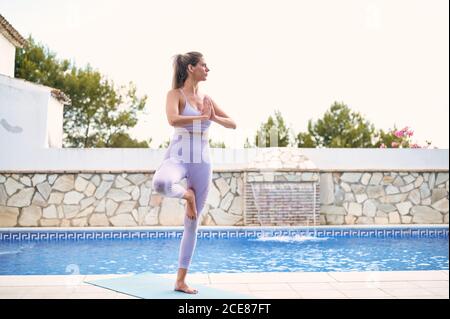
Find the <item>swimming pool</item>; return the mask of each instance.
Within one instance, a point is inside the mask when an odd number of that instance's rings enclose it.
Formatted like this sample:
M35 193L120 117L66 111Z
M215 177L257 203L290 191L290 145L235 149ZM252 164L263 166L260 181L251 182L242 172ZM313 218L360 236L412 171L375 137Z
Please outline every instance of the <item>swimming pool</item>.
M190 270L191 273L274 272L378 271L405 270L449 270L448 225L435 227L334 227L318 226L315 233L309 228L304 227L270 228L200 228L199 237ZM173 228L165 230L158 230L62 230L0 230L0 275L120 274L148 272L159 273L176 273L180 239L182 228Z

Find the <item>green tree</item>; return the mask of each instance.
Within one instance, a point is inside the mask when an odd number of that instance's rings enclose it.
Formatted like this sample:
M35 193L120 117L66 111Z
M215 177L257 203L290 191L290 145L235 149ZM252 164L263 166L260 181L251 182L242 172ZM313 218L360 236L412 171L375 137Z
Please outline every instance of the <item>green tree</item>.
M64 120L63 124L64 134L63 146L68 147L130 147L148 147L147 142L139 142L126 137L126 131L136 125L138 112L144 110L147 96L138 97L135 85L131 82L126 86L115 87L114 83L88 65L83 68L78 68L67 60L58 60L55 54L41 44L37 44L30 35L28 45L23 49L17 50L15 71L16 77L55 88L61 90L71 98L71 104L64 107Z
M170 143L170 138L166 140L157 147L159 148L168 148L168 147Z
M317 147L317 143L312 134L311 135L312 129L312 124L310 119L308 122L308 132L301 132L297 134L296 139L297 143L297 147L306 148L315 148Z
M351 111L345 103L340 103L334 102L330 109L324 114L323 118L314 123L310 119L308 122L308 132L304 133L299 133L296 138L297 147L318 147L341 148L365 148L374 147L372 142L375 130L374 125L364 119L360 113Z
M266 122L261 124L254 138L254 144L250 144L250 143L247 137L244 148L255 147L285 147L290 145L290 140L289 136L291 129L287 128L284 120L282 116L280 111L276 110L274 117L270 116Z
M224 142L215 142L211 140L213 139L209 139L209 147L216 148L226 148L226 146ZM159 148L168 148L168 147L170 143L170 139L168 139L166 140L157 147Z
M215 142L210 139L209 140L209 147L216 148L226 148L226 146L224 142Z
M103 140L99 140L101 141L93 147L99 148L103 147L112 148L150 148L150 145L152 141L152 137L147 141L139 141L130 137L128 133L126 133L120 132L120 133L113 134L109 140L108 144L105 144Z
M244 148L251 148L253 147L250 142L248 137L247 137L245 142L244 144Z
M64 88L65 78L66 74L70 71L70 62L67 60L58 60L55 53L42 45L36 43L30 35L27 40L27 44L25 48L16 50L15 67L15 77L24 79L28 81L59 89Z

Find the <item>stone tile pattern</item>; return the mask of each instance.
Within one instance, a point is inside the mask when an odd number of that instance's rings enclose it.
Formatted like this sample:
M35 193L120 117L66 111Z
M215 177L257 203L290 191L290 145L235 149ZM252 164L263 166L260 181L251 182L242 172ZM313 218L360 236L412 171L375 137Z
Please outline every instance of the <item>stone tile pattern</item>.
M449 205L448 200L449 178L448 172L333 172L331 173L321 173L320 179L321 191L321 201L320 224L325 225L364 224L449 224Z
M134 226L182 226L185 212L185 200L181 199L165 197L152 191L152 180L153 174L130 174L126 173L104 174L72 174L68 173L60 174L10 174L0 173L0 227L43 227ZM202 213L201 225L243 225L243 173L213 172L213 178L205 207ZM185 178L180 184L187 187Z
M256 156L248 163L247 167L248 169L267 170L291 169L300 170L318 170L315 164L307 157L303 153L301 149L290 147L269 147L267 148L259 148Z
M320 224L325 225L360 224L448 224L448 193L449 183L448 172L320 172L252 172L214 172L210 190L201 219L201 225L247 226L246 205L245 199L248 184L252 182L276 180L306 182L317 179L320 186ZM127 173L103 174L37 174L29 173L16 174L0 173L0 227L34 227L139 226L182 226L185 210L185 200L164 197L152 191L151 182L153 174ZM181 184L186 188L186 179Z

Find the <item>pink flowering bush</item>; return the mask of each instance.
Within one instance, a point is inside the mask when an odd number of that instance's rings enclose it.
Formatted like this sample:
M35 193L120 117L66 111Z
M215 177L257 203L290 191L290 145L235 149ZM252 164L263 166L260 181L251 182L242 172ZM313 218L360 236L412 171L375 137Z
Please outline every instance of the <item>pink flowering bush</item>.
M382 134L382 141L379 147L383 148L428 148L432 142L426 141L427 145L421 146L416 143L412 143L410 139L414 135L414 131L410 130L408 126L407 126L402 129L398 130L394 128L392 131L387 134Z

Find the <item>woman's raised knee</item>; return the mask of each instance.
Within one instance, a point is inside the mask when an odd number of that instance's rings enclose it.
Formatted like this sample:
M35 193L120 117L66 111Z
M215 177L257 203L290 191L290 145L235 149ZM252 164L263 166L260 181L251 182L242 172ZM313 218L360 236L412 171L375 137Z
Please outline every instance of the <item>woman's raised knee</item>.
M162 179L156 178L154 178L152 182L153 189L157 192L161 194L165 194L167 189L167 187L170 182Z

